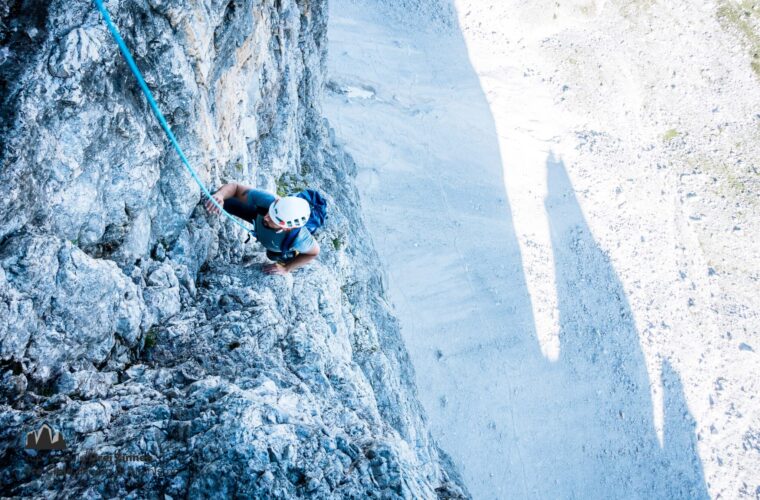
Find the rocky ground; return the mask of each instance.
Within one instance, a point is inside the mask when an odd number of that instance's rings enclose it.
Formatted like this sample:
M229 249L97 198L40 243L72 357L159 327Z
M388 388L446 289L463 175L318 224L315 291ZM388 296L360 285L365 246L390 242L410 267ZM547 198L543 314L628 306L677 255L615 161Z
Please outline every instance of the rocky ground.
M389 288L417 374L421 400L430 415L433 432L452 457L476 498L755 498L760 490L758 336L760 332L759 160L760 102L758 62L760 13L757 2L491 1L389 1L337 0L331 3L327 114L339 140L357 160L359 186L369 227L389 278Z

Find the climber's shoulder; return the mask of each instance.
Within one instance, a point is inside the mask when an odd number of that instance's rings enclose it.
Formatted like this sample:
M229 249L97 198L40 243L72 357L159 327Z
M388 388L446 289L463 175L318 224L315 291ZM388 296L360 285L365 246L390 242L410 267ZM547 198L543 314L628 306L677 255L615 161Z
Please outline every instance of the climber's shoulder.
M318 255L320 250L319 244L316 239L308 229L302 228L299 232L291 248L303 254Z

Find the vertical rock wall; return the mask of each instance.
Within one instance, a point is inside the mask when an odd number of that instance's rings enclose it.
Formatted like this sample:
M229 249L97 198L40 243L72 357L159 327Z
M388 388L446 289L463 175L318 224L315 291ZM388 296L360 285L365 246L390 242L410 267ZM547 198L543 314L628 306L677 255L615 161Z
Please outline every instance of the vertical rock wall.
M326 2L322 0L108 0L107 6L191 163L211 189L231 180L282 193L310 185L328 197L330 217L319 237L322 253L313 264L285 277L262 274L263 250L229 222L206 214L199 204L201 194L163 134L94 5L89 2L14 0L0 7L0 149L0 316L7 319L0 324L0 484L7 495L133 498L175 496L459 497L467 493L431 438L415 393L413 371L386 301L374 250L364 227L352 178L356 167L334 143L320 109L326 54ZM46 422L66 439L65 451L25 451L26 434Z

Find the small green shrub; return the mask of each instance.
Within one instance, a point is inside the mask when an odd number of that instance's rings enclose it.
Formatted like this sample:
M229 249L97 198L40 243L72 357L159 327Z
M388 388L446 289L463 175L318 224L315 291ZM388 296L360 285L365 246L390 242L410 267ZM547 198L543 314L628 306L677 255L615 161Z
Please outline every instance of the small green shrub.
M306 188L306 187L301 181L291 174L283 174L280 178L276 180L276 191L279 196L286 196L292 193L299 192Z
M671 141L679 135L679 132L675 129L670 129L664 133L663 138L664 141L667 142Z
M154 326L146 333L144 345L146 349L152 348L156 345L157 341L157 330Z

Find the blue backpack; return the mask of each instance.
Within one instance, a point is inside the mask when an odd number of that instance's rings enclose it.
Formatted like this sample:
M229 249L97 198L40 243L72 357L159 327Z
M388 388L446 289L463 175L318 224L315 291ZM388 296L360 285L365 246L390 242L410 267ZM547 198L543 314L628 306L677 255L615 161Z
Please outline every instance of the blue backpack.
M311 210L310 217L306 224L302 227L288 232L288 235L283 239L280 250L284 254L288 254L293 243L302 229L308 229L313 236L324 223L327 217L327 204L325 199L318 191L310 189L306 189L292 196L296 196L304 199L309 203Z

